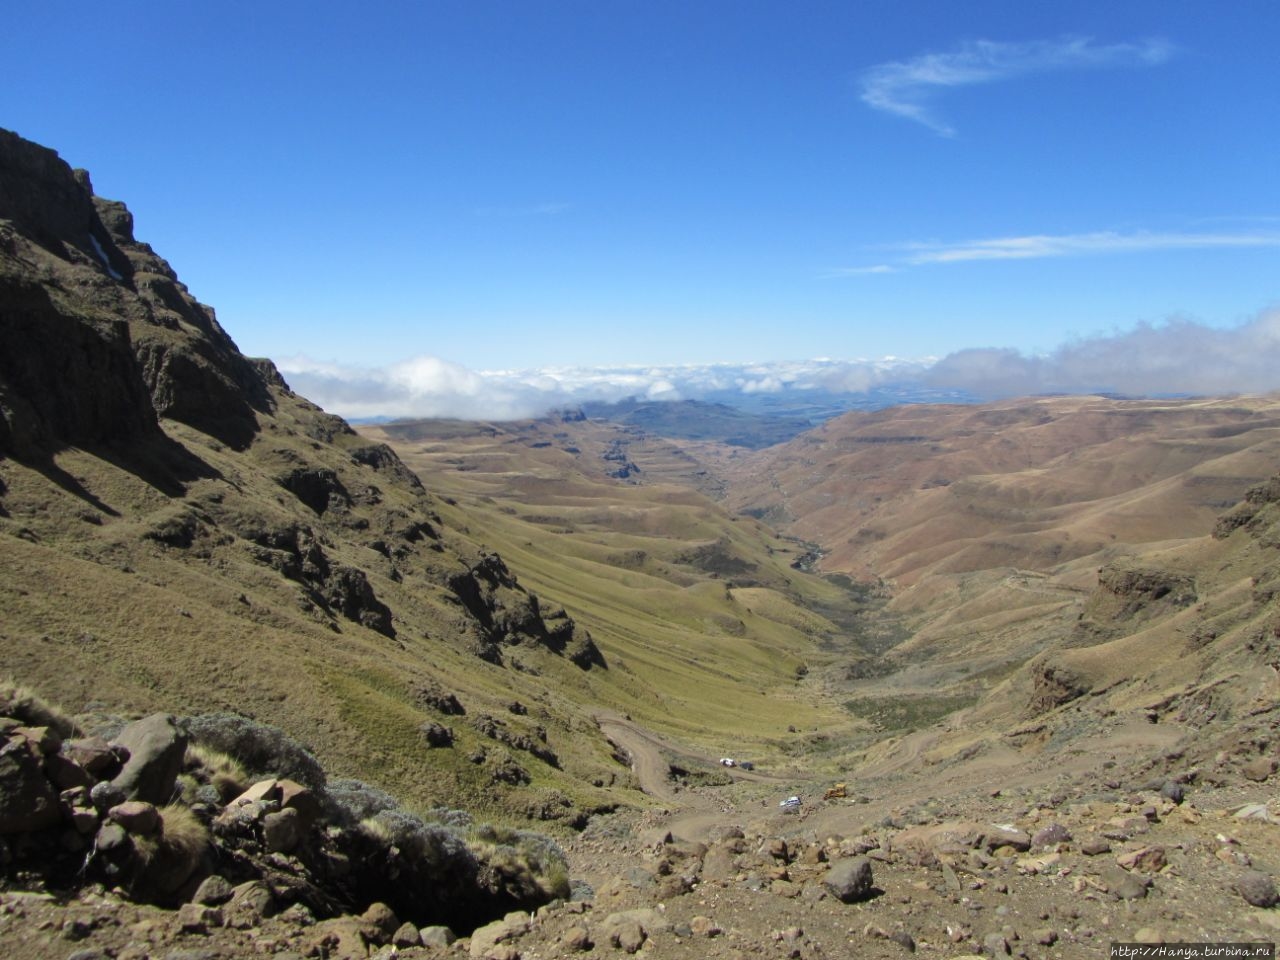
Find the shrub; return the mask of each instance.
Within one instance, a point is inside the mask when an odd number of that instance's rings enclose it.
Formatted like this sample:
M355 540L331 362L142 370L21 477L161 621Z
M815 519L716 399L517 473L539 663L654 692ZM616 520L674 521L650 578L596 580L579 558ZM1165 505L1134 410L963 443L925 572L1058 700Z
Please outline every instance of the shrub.
M325 788L325 774L314 754L278 728L234 714L218 713L187 718L185 728L196 743L224 753L238 761L251 776L275 776L294 780L318 792Z
M384 811L399 809L397 801L387 792L356 779L340 779L329 783L326 789L329 802L338 821L348 825L367 821Z

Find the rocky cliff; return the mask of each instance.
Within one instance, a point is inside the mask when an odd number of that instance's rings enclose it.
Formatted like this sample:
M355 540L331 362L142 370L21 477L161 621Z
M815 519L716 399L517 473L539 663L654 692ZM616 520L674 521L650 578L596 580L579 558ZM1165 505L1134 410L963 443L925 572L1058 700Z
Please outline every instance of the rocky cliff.
M134 235L133 217L123 204L95 196L87 172L72 169L53 151L0 129L0 579L5 581L0 652L19 681L35 683L76 710L96 700L178 712L219 709L271 719L350 770L382 769L386 786L411 793L431 787L433 800L505 802L498 784L517 760L504 751L480 749L484 735L465 733L426 764L412 762L424 749L420 730L444 719L413 694L426 682L475 696L471 702L500 709L513 693L530 700L547 698L543 675L605 669L605 658L562 606L531 595L501 559L441 519L438 501L388 447L361 439L344 423L293 393L269 361L247 358L165 261ZM557 785L604 779L608 747L599 748L518 803L578 815ZM531 736L535 726L571 729L574 711L567 706L517 734ZM469 739L476 739L476 759L462 755Z

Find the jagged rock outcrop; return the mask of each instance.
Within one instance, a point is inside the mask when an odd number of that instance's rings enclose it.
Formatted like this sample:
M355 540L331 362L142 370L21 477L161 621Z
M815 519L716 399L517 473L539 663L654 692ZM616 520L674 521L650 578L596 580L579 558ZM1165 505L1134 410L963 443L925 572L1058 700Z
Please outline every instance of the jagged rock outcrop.
M94 646L102 694L151 708L249 712L324 742L340 760L360 762L385 735L386 711L363 708L369 691L425 676L471 695L472 652L500 663L514 644L525 648L513 662L534 677L552 656L586 667L606 665L598 648L562 607L529 594L497 555L469 564L477 549L456 514L442 520L440 503L389 447L358 436L347 423L293 393L270 361L245 358L208 308L194 298L163 259L135 237L133 217L124 204L95 197L88 174L72 170L55 152L0 130L0 562L27 616L6 618L0 651L24 681L48 684L54 696L84 702L82 672L66 670L66 641ZM417 763L397 763L383 769L406 792L435 787ZM437 719L431 704L412 700L394 708L412 732ZM50 626L38 608L64 611L77 627ZM421 739L413 736L389 744L391 752L421 750ZM45 599L45 581L64 577L67 590ZM21 762L14 760L15 790L27 782ZM22 552L33 545L42 552L37 566ZM470 781L464 776L448 788L460 793ZM506 789L495 792L503 803L517 802Z
M1280 503L1280 475L1264 483L1253 487L1247 491L1244 501L1218 519L1213 531L1213 536L1218 539L1225 538L1237 529L1244 528L1260 533L1265 508L1271 504Z
M580 631L562 607L548 608L544 613L537 596L525 590L497 554L488 554L466 569L449 577L447 585L480 625L482 645L478 654L492 662L501 662L501 645L518 645L523 642L538 644L566 657L583 669L606 665L603 656L586 631Z
M514 910L527 911L569 891L553 874L566 868L563 852L547 838L527 833L493 859L468 844L460 829L425 821L400 809L392 798L350 780L343 792L330 792L322 770L295 763L306 751L274 731L238 717L187 722L158 713L129 724L113 743L64 740L48 727L23 726L21 718L0 716L0 878L40 878L66 892L95 881L118 887L134 900L182 908L184 930L253 924L295 905L310 919L357 914L382 916L388 941L403 917L416 923L447 922L461 933ZM189 755L183 783L174 788L188 744L188 730L255 759L301 769L310 787L280 774L265 776L224 802L194 787L196 774L207 774L200 754ZM101 779L116 769L118 756L129 757L113 780Z
M200 429L234 447L243 449L258 430L255 413L270 409L270 392L260 367L242 356L209 309L193 298L171 268L149 246L134 239L132 217L122 203L95 198L87 172L73 170L53 151L0 129L0 414L0 451L28 456L64 445L116 445L158 434L157 417L168 417Z

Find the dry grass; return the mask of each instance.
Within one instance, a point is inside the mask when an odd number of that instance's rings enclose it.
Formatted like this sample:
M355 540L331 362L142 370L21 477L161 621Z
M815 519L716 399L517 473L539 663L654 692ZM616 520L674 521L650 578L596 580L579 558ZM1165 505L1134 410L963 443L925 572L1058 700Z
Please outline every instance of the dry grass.
M29 726L48 726L64 737L73 736L76 732L76 725L70 716L62 709L49 703L27 686L15 683L8 678L0 678L0 716L7 716L21 721Z
M222 803L228 803L247 789L251 784L251 778L241 763L231 755L199 743L190 743L184 759L184 772L193 784L212 786Z

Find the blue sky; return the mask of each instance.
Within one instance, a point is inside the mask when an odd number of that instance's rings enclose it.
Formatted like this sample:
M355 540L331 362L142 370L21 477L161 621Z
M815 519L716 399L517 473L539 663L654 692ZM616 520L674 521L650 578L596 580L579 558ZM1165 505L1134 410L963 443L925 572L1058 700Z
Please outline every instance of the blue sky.
M417 2L125 3L116 6L52 0L9 8L1 41L0 123L91 170L97 192L130 204L140 237L164 255L248 354L270 356L316 390L396 380L436 393L486 389L485 371L640 366L772 364L823 357L847 361L937 358L978 347L1027 365L1095 341L1126 350L1138 331L1199 344L1203 336L1266 344L1280 298L1280 6L1272 2L858 2ZM316 398L343 413L357 408L321 394Z

